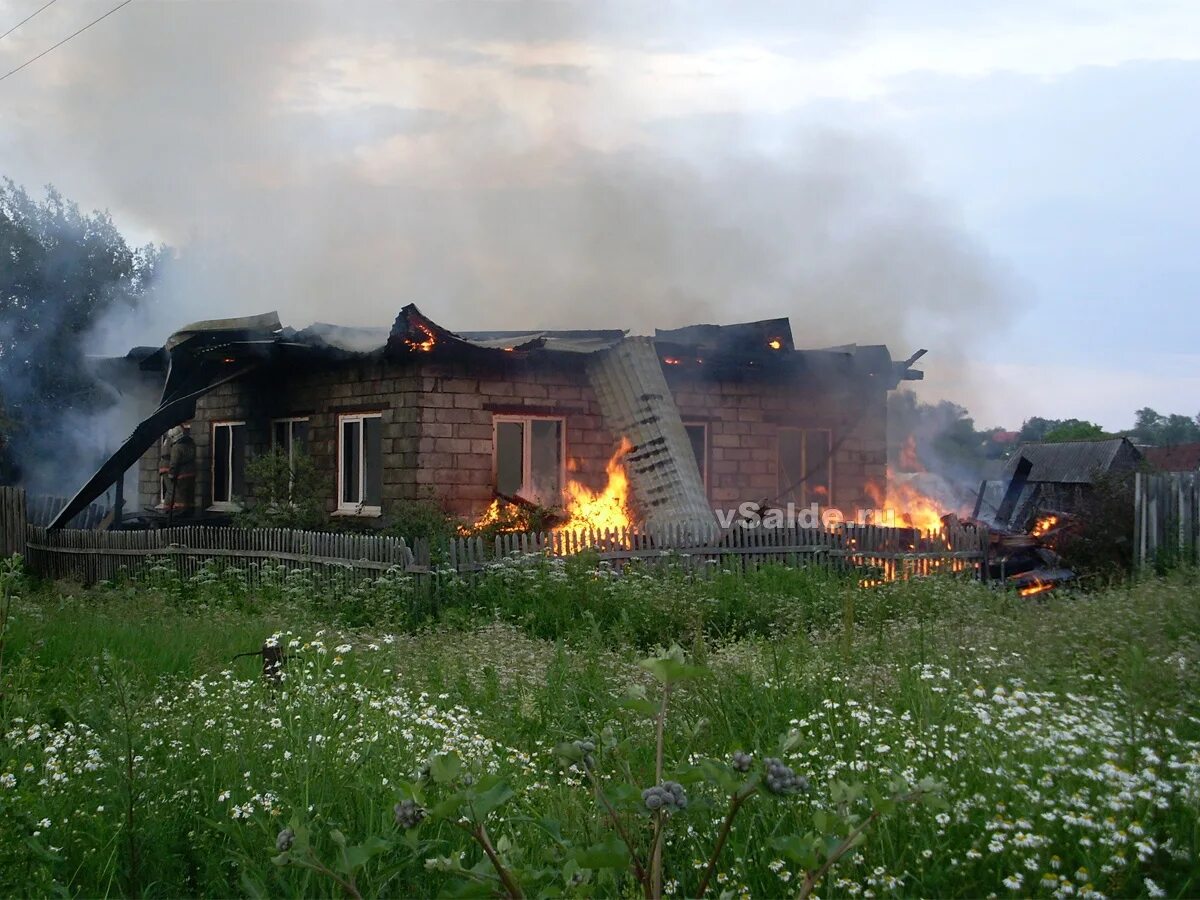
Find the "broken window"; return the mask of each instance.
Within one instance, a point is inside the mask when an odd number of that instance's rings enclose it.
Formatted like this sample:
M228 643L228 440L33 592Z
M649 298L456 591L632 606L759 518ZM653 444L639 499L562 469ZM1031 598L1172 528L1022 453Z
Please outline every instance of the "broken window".
M564 473L564 421L558 418L512 417L497 416L494 421L494 461L496 492L507 497L517 496L543 506L552 506L560 504Z
M380 412L339 416L339 434L338 453L339 457L338 508L343 511L378 513L381 509L382 485L382 418Z
M234 505L245 493L245 462L246 458L245 421L217 422L212 424L211 467L212 505Z
M272 447L282 452L291 461L296 455L308 452L308 439L309 421L307 417L293 417L272 420Z
M707 493L708 487L707 467L708 451L708 428L706 423L689 423L685 422L684 427L692 447L699 470L702 482Z
M779 428L778 441L778 499L780 503L794 502L799 506L807 506L813 503L823 506L830 505L832 493L832 432L828 429L785 428Z

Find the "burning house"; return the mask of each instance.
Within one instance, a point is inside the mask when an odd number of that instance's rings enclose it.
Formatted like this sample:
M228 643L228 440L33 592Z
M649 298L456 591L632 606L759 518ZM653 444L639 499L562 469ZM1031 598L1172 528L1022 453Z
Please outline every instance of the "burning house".
M248 458L271 447L308 454L327 485L325 504L331 516L382 524L403 502L428 497L469 522L488 516L504 501L559 508L570 524L609 527L629 522L684 524L698 535L714 527L713 509L730 509L748 501L775 507L833 506L849 514L875 505L886 478L886 397L902 381L922 378L911 358L897 363L882 345L797 350L787 318L725 326L698 325L634 337L621 330L450 332L410 305L401 311L390 331L315 326L299 331L282 327L275 315L194 324L172 336L164 347L133 351L125 363L162 384L162 402L59 515L59 526L134 466L139 473L138 509L160 509L167 498L159 472L160 440L171 427L190 420L195 449L197 515L226 513L254 499L245 474Z

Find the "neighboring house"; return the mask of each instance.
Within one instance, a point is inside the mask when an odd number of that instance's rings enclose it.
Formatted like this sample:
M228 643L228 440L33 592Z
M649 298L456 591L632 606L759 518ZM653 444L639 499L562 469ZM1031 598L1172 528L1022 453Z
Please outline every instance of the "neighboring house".
M198 455L197 503L215 512L236 509L253 490L246 482L246 461L269 447L308 454L327 482L326 506L332 515L383 521L405 501L429 496L455 515L473 520L500 494L552 506L561 502L568 479L596 489L606 485L606 466L624 436L635 445L625 462L640 512L709 517L711 508L732 508L745 501L832 505L850 514L871 504L866 485L886 480L886 396L901 381L922 377L881 346L850 346L824 350L796 350L787 319L727 326L694 326L633 338L621 330L450 333L409 305L389 332L316 326L298 332L280 328L274 316L200 323L172 337L162 350L133 352L131 359L152 377L167 373L163 404L76 498L78 502L139 458L140 508L154 508L161 500L156 437L182 417L190 418Z
M1163 447L1144 447L1142 451L1148 464L1157 471L1164 472L1200 472L1200 442Z
M1014 451L1000 480L989 484L981 514L984 519L995 519L997 512L1005 505L1004 496L1010 491L1011 514L998 524L1021 528L1038 510L1073 511L1081 508L1098 476L1126 473L1136 470L1143 461L1142 453L1125 437L1105 440L1023 444ZM1028 462L1028 472L1022 476L1026 467L1023 462Z

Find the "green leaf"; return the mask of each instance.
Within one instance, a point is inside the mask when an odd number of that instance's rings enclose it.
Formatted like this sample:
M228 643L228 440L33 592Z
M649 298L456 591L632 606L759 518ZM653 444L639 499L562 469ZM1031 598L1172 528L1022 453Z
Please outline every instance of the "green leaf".
M374 857L390 849L391 843L377 836L373 836L362 844L346 848L343 860L342 874L350 875L355 873Z
M818 864L817 848L818 840L815 835L810 833L804 836L794 835L779 836L771 840L771 846L783 855L804 869L815 869Z
M583 751L573 742L564 742L557 745L554 749L555 756L561 761L565 763L569 763L582 762L584 755Z
M284 852L272 857L271 862L277 866L285 866L291 863L291 856L290 852Z
M616 834L610 833L604 842L595 844L585 849L576 850L573 857L580 867L588 869L615 869L622 870L629 866L630 859L628 850Z
M673 656L643 659L639 664L642 668L651 673L657 680L665 685L670 685L705 674L707 670L702 667L687 664Z
M439 754L432 759L430 765L430 774L435 783L444 784L454 781L461 773L462 768L461 761L456 753L451 752L447 754Z
M461 791L450 795L434 806L429 813L431 819L438 820L446 820L456 818L466 799L466 793Z
M780 756L784 756L790 753L799 747L803 740L803 735L797 730L794 729L780 736L779 742Z
M474 795L472 805L477 816L481 819L505 803L514 796L514 792L506 780L498 779L495 783Z
M346 837L339 829L331 829L329 833L330 838L339 848L345 848L346 844Z

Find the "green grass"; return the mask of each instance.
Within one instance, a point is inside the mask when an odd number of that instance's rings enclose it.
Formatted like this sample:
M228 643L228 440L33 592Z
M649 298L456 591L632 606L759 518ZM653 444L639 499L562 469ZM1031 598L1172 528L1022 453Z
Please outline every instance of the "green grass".
M947 808L906 806L885 817L817 889L822 896L1108 895L1197 894L1197 803L1200 796L1200 586L1191 572L1089 595L1053 594L1032 602L960 581L936 579L863 590L819 573L775 569L698 581L679 571L613 578L579 565L511 565L472 587L447 578L431 598L398 576L326 596L302 579L277 576L253 590L235 572L86 590L19 582L4 655L0 805L0 892L25 895L340 896L335 883L303 868L272 865L276 835L293 817L311 826L316 850L332 859L331 828L357 843L377 834L391 843L357 875L364 897L455 894L462 882L425 862L462 851L469 866L480 851L458 828L432 821L406 838L392 822L392 806L431 755L453 750L473 772L503 775L516 793L487 826L514 867L526 872L558 865L548 828L585 842L600 840L608 827L578 769L563 768L553 750L563 741L609 734L616 746L598 751L597 773L610 786L627 770L641 787L653 784L654 722L625 700L630 688L651 683L638 659L676 642L706 671L673 694L665 737L667 771L688 773L688 760L727 759L735 749L773 756L782 733L799 737L786 761L813 782L810 794L786 801L754 797L735 823L712 895L786 896L803 876L776 839L808 832L819 813L836 809L831 786L838 781L881 789L898 776L941 780ZM689 780L690 806L674 817L665 856L666 886L679 897L694 891L724 810L720 794ZM291 655L281 687L263 684L256 659L230 659L277 633ZM553 869L547 883L582 896L636 894L637 884L599 871L575 889ZM631 816L627 826L642 839L648 822Z

